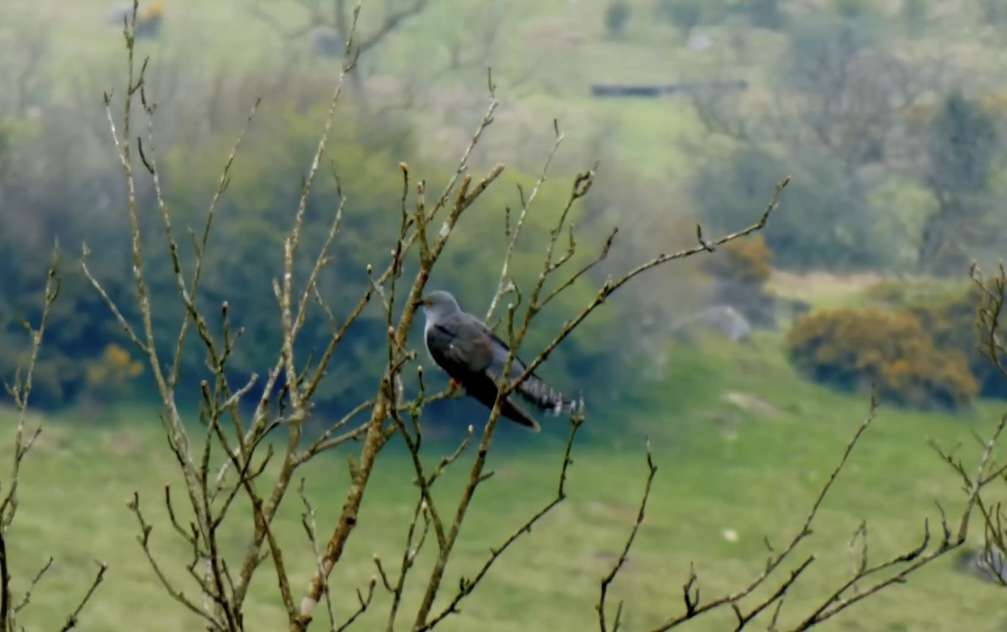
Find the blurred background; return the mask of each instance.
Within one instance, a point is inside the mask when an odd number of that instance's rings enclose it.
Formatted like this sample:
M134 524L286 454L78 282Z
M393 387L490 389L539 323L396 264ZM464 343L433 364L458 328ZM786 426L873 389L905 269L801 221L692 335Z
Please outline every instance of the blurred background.
M1006 244L1007 3L988 0L386 0L364 3L356 35L363 54L338 107L334 136L308 209L307 254L320 243L342 191L347 195L344 228L320 287L333 306L347 311L368 283L365 268L393 245L397 226L402 160L434 190L447 181L486 108L488 66L503 104L472 161L477 173L501 161L509 168L464 220L431 285L453 290L467 311L484 313L499 273L506 215L540 174L558 124L566 136L535 206L514 264L519 285L534 279L549 225L561 209L575 174L599 162L599 180L574 213L580 252L599 248L614 225L621 229L609 259L544 313L525 353L531 357L606 278L651 255L693 245L697 222L709 238L756 222L783 176L793 177L766 231L716 252L658 269L614 296L539 372L559 387L586 394L589 413L566 504L500 565L447 630L583 630L592 624L597 581L618 554L644 480L644 437L650 438L661 469L636 552L620 579L629 629L646 629L673 613L691 561L700 570L704 595L734 588L764 564L764 537L789 538L867 408L869 384L877 384L882 415L831 498L815 539L819 560L782 610L797 612L855 565L846 542L864 519L880 552L894 552L917 540L935 499L954 507L960 485L925 445L929 437L975 451L971 433L986 430L1006 406L1007 384L976 351L969 264L995 265ZM107 126L101 93L123 91L126 64L120 28L127 6L103 0L5 0L0 6L0 371L9 382L30 347L21 322L36 320L49 252L59 242L64 282L34 381L33 410L51 420L28 471L15 564L34 570L50 551L58 560L57 589L34 596L54 617L89 574L92 557L111 561L109 579L85 629L129 629L138 609L150 618L142 629L178 631L194 624L161 593L137 545L124 501L135 488L155 500L175 468L163 442L149 372L78 269L82 242L92 250L90 266L123 308L130 308L132 289L123 183ZM282 244L338 75L353 13L351 0L148 0L139 9L138 54L151 56L146 92L159 104L153 132L167 198L179 226L200 226L225 159L256 98L263 99L220 209L200 298L209 310L228 300L234 324L246 330L230 366L237 382L270 366L279 339L278 310L270 287L281 265ZM825 626L857 630L1004 629L1002 594L965 553ZM451 572L461 574L552 494L567 424L548 419L541 437L506 427L483 500ZM412 503L409 463L392 451L371 492L370 530L355 535L339 582L359 586L372 574L371 553L394 553ZM318 418L328 420L370 396L384 342L383 316L374 308L352 330L319 396ZM138 178L158 338L172 341L181 314L148 178ZM309 484L323 526L336 517L347 477L342 453L313 464ZM429 409L427 424L445 452L480 408L453 400ZM205 374L204 356L192 340L183 373L194 387ZM322 316L310 320L301 341L306 354L329 334ZM283 620L265 581L257 608L264 623ZM731 613L696 622L697 630L733 625ZM296 545L300 506L281 518ZM178 552L168 537L155 545Z

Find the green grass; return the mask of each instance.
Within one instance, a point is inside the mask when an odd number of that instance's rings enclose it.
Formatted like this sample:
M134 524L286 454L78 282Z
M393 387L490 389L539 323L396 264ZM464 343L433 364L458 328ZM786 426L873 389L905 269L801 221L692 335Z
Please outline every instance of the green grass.
M650 435L659 470L645 524L627 566L614 587L614 598L625 600L627 630L644 629L681 610L680 586L694 562L705 598L738 587L759 571L766 557L763 535L779 547L792 536L867 408L864 396L838 394L804 382L785 365L776 336L764 336L746 348L714 343L672 349L672 367L662 382L646 386L652 397L628 403L623 415L590 419L589 424L620 425L610 433L597 432L576 451L567 500L504 558L444 630L592 630L599 579L614 561L636 511L645 472L642 435ZM101 418L70 414L51 419L23 471L20 512L9 543L17 588L51 554L58 562L32 599L29 630L57 626L89 582L95 558L109 562L107 581L84 616L83 630L134 630L141 612L145 631L192 629L196 625L158 586L135 540L137 526L125 503L136 489L149 520L155 523L152 545L171 575L183 581L188 553L165 524L162 486L179 480L151 409L120 408ZM954 514L962 500L956 480L925 445L930 436L949 445L960 441L967 456L978 451L969 433L987 431L1000 406L986 402L957 417L883 408L821 511L813 536L791 563L814 552L817 560L788 598L781 616L791 621L854 568L848 539L862 519L869 521L871 556L891 555L919 541L925 515L935 520L935 499ZM446 595L485 558L488 549L553 495L563 442L545 433L510 445L490 457L495 474L479 491L445 584ZM1003 595L997 589L951 570L951 560L945 560L827 625L824 629L989 629ZM370 486L359 526L332 578L338 610L345 615L356 601L352 591L372 577L375 552L391 567L398 556L414 494L409 466L400 451L384 454ZM323 458L304 471L323 531L334 523L347 482L345 454ZM293 495L282 508L277 529L296 588L304 585L313 565L300 526L301 502ZM252 590L248 612L253 629L278 629L283 621L268 564ZM425 551L409 585L402 623L415 608L432 549ZM445 479L439 493L443 513L450 509L464 478L460 467ZM389 600L381 593L359 629L378 629ZM246 524L225 530L227 553L237 556L246 539ZM723 629L733 616L729 612L695 621L694 629ZM759 412L751 413L724 398L727 392L748 395L734 400ZM738 534L735 543L724 537L728 529ZM1 419L11 429L9 411Z

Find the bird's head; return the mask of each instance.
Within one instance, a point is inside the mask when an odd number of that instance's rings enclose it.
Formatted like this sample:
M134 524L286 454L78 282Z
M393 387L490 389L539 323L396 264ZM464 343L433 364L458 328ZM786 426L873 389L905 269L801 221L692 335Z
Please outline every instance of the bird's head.
M438 290L430 293L422 298L419 302L428 317L438 317L448 315L460 311L460 307L454 297L447 291Z

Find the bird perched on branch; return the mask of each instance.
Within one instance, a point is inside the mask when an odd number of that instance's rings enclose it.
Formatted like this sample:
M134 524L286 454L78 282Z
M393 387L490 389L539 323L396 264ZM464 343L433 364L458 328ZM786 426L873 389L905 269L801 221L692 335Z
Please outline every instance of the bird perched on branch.
M434 291L421 300L426 318L424 336L426 347L433 361L464 388L467 394L491 409L497 398L497 383L501 378L511 349L501 340L477 317L462 311L454 297L446 291ZM555 414L578 411L583 405L582 401L569 399L531 373L514 391L525 400L540 409ZM541 430L538 422L507 397L501 403L501 415L535 431ZM528 365L515 356L512 362L509 378L512 382L523 374Z

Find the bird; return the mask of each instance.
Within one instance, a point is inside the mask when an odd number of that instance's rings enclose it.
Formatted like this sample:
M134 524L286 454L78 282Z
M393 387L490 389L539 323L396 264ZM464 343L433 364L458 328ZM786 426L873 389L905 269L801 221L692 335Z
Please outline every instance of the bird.
M420 300L425 316L424 341L429 355L435 363L464 388L465 392L485 406L492 408L497 398L497 382L502 376L511 349L477 317L463 311L452 293L437 289ZM568 398L532 373L515 389L515 393L538 409L556 414L579 411L583 406L583 401ZM541 429L539 423L508 397L502 400L500 414L504 417L537 432ZM525 372L527 365L516 355L512 361L509 379L514 380Z

